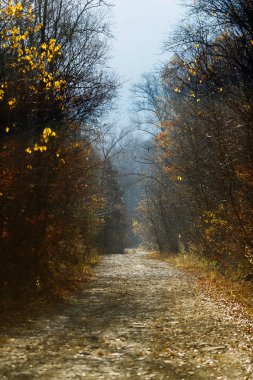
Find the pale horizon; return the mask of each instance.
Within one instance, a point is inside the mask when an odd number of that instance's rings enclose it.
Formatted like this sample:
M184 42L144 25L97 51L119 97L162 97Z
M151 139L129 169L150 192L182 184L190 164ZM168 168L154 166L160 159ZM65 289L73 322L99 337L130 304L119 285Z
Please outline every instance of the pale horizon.
M166 59L166 55L162 53L162 44L166 37L183 15L184 8L179 5L178 0L149 0L149 3L145 0L114 0L114 7L112 7L112 19L114 39L112 46L112 53L111 66L115 71L123 84L121 89L119 98L117 102L121 118L118 122L120 125L128 123L129 118L128 109L131 105L130 94L130 89L134 83L139 82L143 73L151 71L154 66Z

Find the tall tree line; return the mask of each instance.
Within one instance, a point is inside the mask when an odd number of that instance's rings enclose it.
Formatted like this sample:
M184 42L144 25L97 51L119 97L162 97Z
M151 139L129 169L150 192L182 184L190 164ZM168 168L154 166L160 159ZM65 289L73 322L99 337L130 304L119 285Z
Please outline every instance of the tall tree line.
M118 84L114 75L108 68L108 42L111 35L105 15L106 5L103 1L91 0L82 1L52 0L8 0L0 2L0 183L0 296L45 292L56 292L70 282L77 273L82 273L82 268L95 250L104 251L99 235L104 236L108 222L103 216L110 205L109 187L113 187L116 203L121 202L117 174L109 162L105 163L95 144L103 134L101 119L109 108L115 96ZM106 165L106 176L112 180L103 181L101 177L102 168ZM107 244L106 250L113 248Z
M229 264L241 263L247 267L252 265L253 249L252 229L253 225L252 201L253 189L253 123L253 3L248 0L218 0L206 1L198 0L193 3L188 3L188 19L177 28L164 45L165 51L173 51L173 57L156 72L145 76L140 84L135 86L136 100L136 110L139 115L139 123L152 126L152 132L155 136L150 143L149 160L149 173L146 178L137 229L149 229L152 242L163 251L167 250L176 253L183 247L187 248L192 244L201 252L216 260L222 268Z

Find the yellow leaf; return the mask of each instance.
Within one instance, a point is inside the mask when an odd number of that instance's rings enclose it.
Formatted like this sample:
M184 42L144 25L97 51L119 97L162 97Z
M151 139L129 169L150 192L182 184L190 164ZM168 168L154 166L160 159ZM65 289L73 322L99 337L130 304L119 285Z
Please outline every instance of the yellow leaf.
M12 110L16 105L16 101L17 103L16 98L11 98L8 102L8 104Z

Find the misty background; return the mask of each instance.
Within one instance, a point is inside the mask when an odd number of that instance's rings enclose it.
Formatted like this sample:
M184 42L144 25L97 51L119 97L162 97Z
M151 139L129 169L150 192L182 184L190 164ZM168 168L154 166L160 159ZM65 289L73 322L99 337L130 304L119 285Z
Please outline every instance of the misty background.
M162 48L162 41L166 39L170 32L182 17L185 10L177 0L114 0L111 10L112 28L114 39L112 44L111 61L111 66L119 76L122 84L117 102L118 110L113 116L116 120L118 124L124 127L129 123L129 118L131 103L131 88L135 82L139 82L143 73L152 70L153 67L169 58L167 53L163 55Z

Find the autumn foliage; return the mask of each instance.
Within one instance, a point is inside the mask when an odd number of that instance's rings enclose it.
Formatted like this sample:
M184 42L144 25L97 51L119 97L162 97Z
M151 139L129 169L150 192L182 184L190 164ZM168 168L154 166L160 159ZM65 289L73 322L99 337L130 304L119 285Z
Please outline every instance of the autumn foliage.
M106 45L105 41L106 25L96 14L101 2L91 1L84 2L82 9L78 3L40 1L42 2L8 0L0 3L0 207L0 292L2 297L45 292L54 294L73 280L73 275L78 273L82 274L84 266L95 251L103 251L103 247L98 242L98 237L105 225L103 215L107 206L105 190L101 186L101 169L103 162L93 143L99 123L99 118L113 97L116 85L112 76L104 70L103 63L106 58ZM76 48L82 35L88 48L85 50Z
M137 104L137 110L141 116L141 122L152 121L155 137L149 157L152 176L146 176L145 208L139 214L139 223L149 229L152 242L163 251L177 252L188 249L193 245L198 247L199 251L217 262L222 270L229 265L235 268L241 266L246 271L251 270L253 259L253 191L253 139L252 109L253 51L252 19L253 11L252 1L245 0L205 1L199 0L190 4L187 22L180 25L165 44L165 51L173 51L174 55L170 62L165 64L158 74L154 74L144 77L144 82L135 88L138 98L142 97L142 104Z

